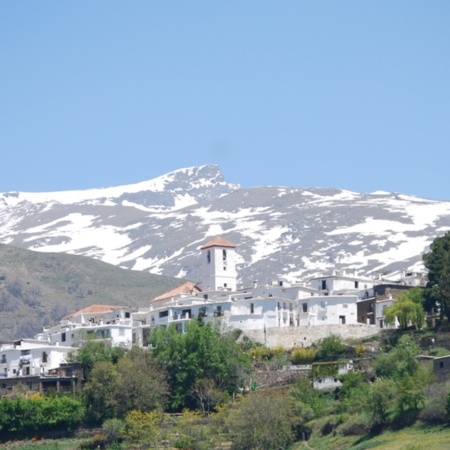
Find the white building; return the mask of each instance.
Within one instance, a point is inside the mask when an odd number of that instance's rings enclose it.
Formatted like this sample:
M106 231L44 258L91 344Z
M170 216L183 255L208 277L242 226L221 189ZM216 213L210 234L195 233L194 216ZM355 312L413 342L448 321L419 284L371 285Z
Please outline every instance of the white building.
M46 375L50 370L57 369L62 363L67 361L67 354L74 349L68 346L58 346L37 340L27 339L22 339L9 344L4 344L0 346L0 376L9 378L33 375Z
M132 323L131 314L137 309L119 306L99 305L93 305L64 317L57 326L45 328L43 332L37 335L36 339L43 340L55 345L62 345L72 347L76 347L82 344L86 340L94 338L106 340L112 347L119 346L130 347L132 339Z
M201 247L203 276L198 286L188 283L153 300L150 307L133 314L133 343L144 346L148 344L148 337L152 329L159 326L167 327L173 323L180 332L184 332L186 323L193 319L200 319L204 322L217 321L224 328L235 328L243 330L265 330L271 328L294 327L304 327L324 325L352 325L358 323L357 304L359 300L369 295L369 290L373 291L374 281L357 276L353 273L337 272L311 279L309 287L303 284L294 285L281 281L267 285L258 285L255 281L252 287L236 289L236 246L227 240L217 237Z
M217 237L201 247L202 255L202 261L203 275L201 287L203 291L227 289L232 291L236 290L236 279L237 275L236 271L235 252L236 246L230 242L220 237Z
M392 303L391 291L399 285L393 284L386 287L379 285L380 281L360 277L354 272L337 271L309 280L309 284L289 284L282 280L266 285L258 285L255 281L251 287L237 289L236 245L222 238L216 237L200 248L203 279L197 284L188 281L179 287L153 299L148 307L137 309L116 306L94 305L64 317L57 326L46 329L37 337L51 344L76 347L89 337L107 340L111 346L148 346L150 333L157 327L175 326L178 331L184 332L187 323L192 320L200 320L204 323L213 321L218 323L222 329L265 330L272 328L338 325L353 325L361 323L383 326L383 307ZM402 284L401 289L409 288Z

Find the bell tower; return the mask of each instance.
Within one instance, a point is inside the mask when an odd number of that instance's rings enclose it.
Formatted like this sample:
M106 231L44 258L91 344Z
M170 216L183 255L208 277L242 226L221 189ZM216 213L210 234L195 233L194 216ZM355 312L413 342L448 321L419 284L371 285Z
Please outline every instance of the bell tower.
M203 270L202 287L202 291L227 289L236 290L236 279L235 250L236 246L230 242L220 237L217 237L201 247L202 253L202 266Z

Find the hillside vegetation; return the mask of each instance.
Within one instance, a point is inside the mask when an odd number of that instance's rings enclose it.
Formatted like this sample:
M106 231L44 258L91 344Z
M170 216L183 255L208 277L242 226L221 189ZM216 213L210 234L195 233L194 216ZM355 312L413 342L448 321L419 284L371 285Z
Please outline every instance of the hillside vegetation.
M94 304L102 304L130 306L145 306L151 298L182 284L179 279L123 269L100 261L85 257L58 253L40 253L11 246L0 244L0 341L30 337L42 330L42 326L55 325L64 315Z

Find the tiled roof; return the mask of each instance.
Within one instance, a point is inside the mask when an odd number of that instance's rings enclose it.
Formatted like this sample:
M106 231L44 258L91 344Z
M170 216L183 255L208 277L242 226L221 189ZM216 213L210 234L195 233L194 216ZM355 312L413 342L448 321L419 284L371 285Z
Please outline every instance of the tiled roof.
M234 244L227 240L223 238L219 237L215 237L214 239L208 242L208 243L201 247L201 250L216 246L220 247L235 248L237 247Z
M186 282L180 286L162 294L159 296L151 300L152 302L166 299L180 295L184 294L188 294L190 291L194 291L194 294L196 294L200 292L200 291L193 282Z
M124 308L125 307L121 306L99 305L92 305L83 309L68 315L63 318L63 319L67 319L81 314L86 314L103 313L110 312L115 310Z

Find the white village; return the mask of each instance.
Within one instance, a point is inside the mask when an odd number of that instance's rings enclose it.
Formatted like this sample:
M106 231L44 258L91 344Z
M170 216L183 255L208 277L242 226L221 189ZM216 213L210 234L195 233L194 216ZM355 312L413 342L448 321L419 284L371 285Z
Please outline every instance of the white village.
M24 382L30 390L44 391L50 388L58 390L73 390L82 383L81 375L77 374L70 362L70 354L88 340L93 338L102 340L112 347L122 346L128 349L135 345L144 348L149 346L148 338L155 328L174 326L178 332L184 333L188 322L198 320L203 323L214 322L224 332L233 329L241 330L245 336L268 347L282 346L287 349L306 347L332 334L344 338L361 338L374 335L386 326L384 319L384 309L393 304L398 296L409 289L423 284L423 278L420 274L398 273L382 278L361 277L354 272L337 271L297 284L290 284L283 280L275 280L269 284L264 285L255 280L244 286L237 286L236 245L221 237L216 237L200 247L200 254L203 277L199 283L187 282L177 288L150 300L149 304L136 308L123 306L93 305L66 316L57 325L46 328L32 339L24 338L0 346L0 375L3 379L1 393L6 396L17 382ZM350 361L345 370L352 367Z

